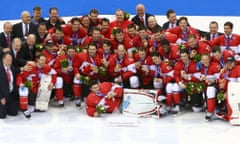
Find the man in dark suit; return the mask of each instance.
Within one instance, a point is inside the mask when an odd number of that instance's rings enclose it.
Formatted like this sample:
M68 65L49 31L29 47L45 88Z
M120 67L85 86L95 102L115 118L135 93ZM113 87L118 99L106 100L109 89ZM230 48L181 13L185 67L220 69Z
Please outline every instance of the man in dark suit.
M24 65L28 62L26 61L34 61L35 59L35 46L36 38L34 34L29 34L27 37L26 41L23 43L21 48L19 52L18 58L19 58L23 61Z
M10 47L12 40L13 36L12 38L12 24L9 22L5 22L3 26L3 29L4 31L0 33L0 47L5 48Z
M154 16L151 14L149 14L145 12L145 8L143 4L138 4L136 7L136 11L137 13L132 19L133 22L139 26L148 26L148 17L150 16Z
M223 33L218 32L218 23L215 21L211 21L209 25L209 28L210 32L205 32L207 33L202 34L202 37L207 40L210 41L220 36L221 35L223 35Z
M17 116L17 105L16 101L17 93L17 88L15 82L15 78L16 74L14 66L12 64L12 57L10 53L4 53L2 57L2 59L0 63L0 77L1 81L0 86L0 119L6 118L7 115Z
M22 38L21 39L24 41L28 35L29 34L31 34L36 33L37 29L36 25L31 22L31 20L30 13L27 11L23 11L21 16L22 22L16 23L18 24L13 25L13 35L14 39L16 37Z
M10 48L4 48L1 52L1 58L4 53L10 53L12 57L12 65L15 67L16 73L20 73L22 71L31 71L30 67L26 65L26 63L30 62L25 60L19 56L19 53L22 47L22 42L20 38L14 38L13 40Z
M168 30L166 29L172 28L178 26L178 21L176 16L176 12L174 10L170 9L166 12L167 19L170 20L164 23L162 29L164 30Z
M47 28L49 31L49 29L58 25L66 24L65 23L63 19L58 17L58 8L54 7L53 7L49 9L49 18L46 23Z
M47 28L45 23L41 23L38 25L37 32L35 35L36 37L36 44L44 44L44 41L47 36L48 32L47 34Z

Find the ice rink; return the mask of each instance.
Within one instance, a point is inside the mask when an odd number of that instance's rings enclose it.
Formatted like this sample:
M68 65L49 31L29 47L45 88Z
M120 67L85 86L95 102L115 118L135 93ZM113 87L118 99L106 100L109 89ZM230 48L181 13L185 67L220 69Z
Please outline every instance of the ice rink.
M118 113L104 115L99 118L91 118L86 115L85 109L76 108L72 102L67 102L64 108L56 108L50 107L49 112L37 112L33 113L31 119L26 119L20 111L18 117L12 117L8 116L7 119L0 120L0 144L77 144L227 144L240 144L240 127L236 126L232 126L227 122L217 120L209 122L205 122L204 117L204 113L183 112L179 115L175 116L171 115L158 119L150 118L135 118L124 116ZM137 120L137 126L109 126L108 120L115 118L127 121Z

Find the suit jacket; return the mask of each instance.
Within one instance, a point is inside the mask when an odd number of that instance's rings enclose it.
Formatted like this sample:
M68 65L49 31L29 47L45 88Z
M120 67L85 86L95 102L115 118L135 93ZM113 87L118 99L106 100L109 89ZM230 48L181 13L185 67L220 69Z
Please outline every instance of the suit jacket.
M16 96L17 92L16 81L15 77L16 79L16 71L14 66L12 64L11 69L11 70L13 77L13 90L14 91L10 92L7 76L4 66L1 60L0 65L0 77L1 81L0 86L0 99L5 98L7 99L7 101L11 98L10 95L12 96L12 94L16 94L13 96Z
M12 35L13 33L13 38L18 37L22 39L23 40L25 40L25 37L23 33L22 22L18 23L13 25L13 30ZM29 34L33 34L37 32L37 26L35 24L31 23L29 25Z
M202 37L205 37L209 42L211 39L211 33L209 32L204 33L206 34L202 34ZM218 32L218 34L217 32L218 36L225 34L223 33Z
M163 30L167 30L169 27L170 22L168 21L164 23L162 29ZM178 20L176 24L178 27L179 23Z
M25 65L27 61L34 61L35 59L35 55L36 57L35 52L35 47L34 45L31 51L30 49L26 42L25 41L22 45L22 47L19 52L18 59L19 59L25 63Z
M53 26L50 22L50 19L46 21L47 30L48 30L53 27L54 27L54 24ZM65 24L65 22L63 21L57 20L55 25L56 27L58 25L59 26Z
M18 58L16 58L12 48L10 48L10 52L12 56L13 60L13 63L12 63L15 68L16 73L20 73L20 68L23 67L26 63L26 61L20 57L18 56L16 57ZM19 56L19 51L18 54Z
M46 34L43 38L43 39L40 37L38 33L35 33L36 39L36 44L43 44L43 42L47 36Z
M139 17L138 15L135 15L132 19L133 22L139 26L143 26L142 22ZM145 13L145 19L144 20L146 24L147 27L148 25L148 17L153 16L152 14Z
M8 47L7 38L4 33L5 32L1 32L0 35L0 47L5 48L7 48ZM12 42L13 37L11 33L10 39Z

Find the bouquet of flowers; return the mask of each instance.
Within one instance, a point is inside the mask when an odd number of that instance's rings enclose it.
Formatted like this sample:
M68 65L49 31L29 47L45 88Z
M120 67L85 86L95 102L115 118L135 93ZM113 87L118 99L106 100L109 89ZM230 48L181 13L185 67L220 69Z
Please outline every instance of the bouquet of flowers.
M121 28L115 27L114 27L112 30L112 35L114 35L115 37L116 31L117 30Z
M88 85L90 81L91 80L89 76L87 76L81 75L80 77L80 81L81 80L83 84Z
M42 51L44 48L42 44L40 43L41 44L36 44L35 47L36 52L42 52Z
M104 105L97 105L96 108L96 112L100 115L104 113L106 113L106 109Z
M194 63L195 62L199 62L201 59L201 55L200 54L196 54L193 58Z
M124 20L129 20L130 16L130 14L126 12L124 12Z
M69 67L69 63L67 59L64 59L60 61L62 69L63 68L68 68Z
M217 93L217 97L218 103L222 103L220 102L224 101L225 97L224 94L225 96L224 92L221 91Z
M204 83L202 82L188 82L186 85L186 89L185 89L188 94L190 95L195 94L199 94L204 91L205 87Z
M77 46L75 46L75 50L77 53L84 52L82 51L87 50L87 46L81 46L83 47Z
M31 80L27 80L26 82L25 80L24 86L30 89L32 88L32 81Z
M179 51L184 50L188 49L187 48L184 43L181 43L178 48Z
M101 66L97 69L99 70L99 74L102 76L106 76L107 74L107 68L103 66Z
M132 50L132 54L135 55L138 51L137 47L136 49L134 49Z

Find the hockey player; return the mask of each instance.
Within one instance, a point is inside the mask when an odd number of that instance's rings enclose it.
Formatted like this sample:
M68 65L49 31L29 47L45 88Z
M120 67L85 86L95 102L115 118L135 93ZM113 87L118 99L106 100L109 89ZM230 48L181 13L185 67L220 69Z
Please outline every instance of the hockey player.
M135 58L137 73L140 79L141 83L141 87L147 89L152 89L153 87L153 81L154 75L154 71L149 68L153 65L153 62L151 56L147 55L146 49L142 48L140 48L134 58Z
M191 34L195 35L197 39L200 39L200 36L198 32L193 28L189 26L188 25L188 21L186 17L180 17L178 21L179 22L179 26L177 26L173 28L167 30L167 32L169 32L173 34L176 34L178 39L177 39L176 43L178 44L185 43L187 42L187 38L189 34Z
M211 120L214 114L215 109L216 105L216 81L219 77L219 74L221 67L218 63L212 62L211 63L211 58L209 54L202 54L201 59L201 61L202 65L200 70L201 72L201 81L203 81L204 82L206 87L205 94L205 98L207 106L207 110L205 118L207 121Z
M97 106L102 106L103 108L107 113L111 113L115 111L119 108L123 94L123 89L118 85L108 82L99 83L96 81L92 81L89 86L91 91L89 95L87 96L86 101L86 111L88 115L88 116L95 117L99 117L100 115L100 114L97 110Z
M179 88L177 84L174 80L174 71L172 66L171 66L167 63L161 60L161 56L157 52L153 52L155 53L152 53L152 59L154 63L154 64L151 68L151 70L154 70L154 74L153 85L155 89L162 90L164 87L166 91L166 102L167 110L173 112L173 113L177 113L180 112L180 105L179 107L180 101L180 97ZM160 97L155 100L157 101L162 98ZM161 92L160 91L158 95L160 95L163 93Z
M218 46L222 49L220 50L223 51L226 49L229 49L236 53L237 55L239 52L239 47L238 47L240 43L240 36L236 34L234 34L232 33L233 27L233 23L228 21L224 23L224 35L222 35L211 41L210 42L209 44L212 46Z
M58 56L54 65L54 69L56 70L58 76L63 78L64 84L63 83L64 92L64 96L68 96L68 97L73 95L72 88L73 77L74 75L73 71L73 67L72 65L74 57L78 56L77 55L75 52L75 47L71 45L70 45L68 46L67 47L66 54L64 55ZM61 99L63 100L63 98L58 98Z
M227 94L228 92L228 83L231 82L240 82L240 66L238 65L236 65L236 61L234 57L231 56L227 58L226 61L224 68L224 71L221 72L220 77L218 81L218 87L223 93L224 91L224 97L225 101L224 101L227 108L227 113L223 113L221 112L216 113L217 117L218 117L225 120L229 121L235 118L233 117L232 116L232 109L229 103L229 95Z
M126 50L124 46L125 45L119 44L117 50L117 54L110 60L109 65L109 73L110 73L112 77L114 82L121 84L125 87L135 88L139 88L140 84L139 82L139 78L136 75L136 68L134 60L128 57L127 53L126 55Z
M18 75L17 80L17 85L19 86L20 104L20 109L21 107L23 111L24 109L24 115L28 118L32 117L31 116L31 113L34 112L35 108L35 106L36 96L38 91L39 83L43 74L47 74L52 76L51 82L48 86L48 89L51 90L55 87L56 91L56 97L63 97L63 88L62 90L63 81L59 76L57 79L57 74L55 70L45 63L46 61L46 56L42 55L40 55L36 57L37 63L36 61L36 65L29 65L32 67L32 71L27 72L25 71L22 72ZM31 81L31 88L28 90L24 89L25 85L24 83L28 80L29 81ZM59 100L59 106L64 106L62 100Z
M180 59L176 64L174 67L174 76L175 80L179 87L179 89L180 91L186 88L186 84L189 82L199 82L200 80L200 72L201 71L197 70L197 65L195 61L190 60L187 50L181 50L180 53ZM203 100L202 95L196 95L191 97L192 110L195 112L200 112L202 109Z
M83 28L82 28L80 23L80 19L76 17L75 17L71 19L71 25L65 25L67 26L63 27L63 31L65 35L71 38L72 42L72 43L74 46L78 46L82 45L83 42L87 35L87 31Z

